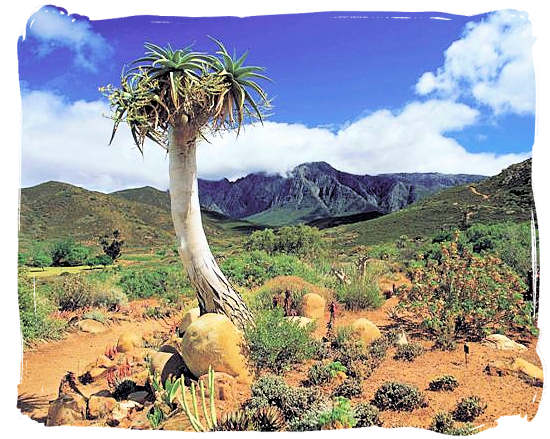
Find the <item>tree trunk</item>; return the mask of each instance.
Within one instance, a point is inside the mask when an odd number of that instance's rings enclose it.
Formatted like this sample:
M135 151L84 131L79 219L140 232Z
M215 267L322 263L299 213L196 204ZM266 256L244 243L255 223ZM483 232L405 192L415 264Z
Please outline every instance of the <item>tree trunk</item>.
M239 293L234 290L218 266L211 252L203 229L199 202L196 159L196 142L197 132L184 125L171 128L169 142L169 166L171 211L175 230L178 240L178 250L183 264L187 271L192 287L196 290L201 314L210 313L221 313L227 315L234 324L241 329L253 320L250 312Z

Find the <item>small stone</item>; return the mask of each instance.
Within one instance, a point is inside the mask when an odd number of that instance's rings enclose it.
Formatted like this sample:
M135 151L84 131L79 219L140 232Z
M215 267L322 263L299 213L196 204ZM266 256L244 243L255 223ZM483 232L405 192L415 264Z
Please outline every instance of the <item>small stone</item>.
M136 391L138 392L133 392L129 394L127 398L129 401L133 401L137 402L141 404L144 404L150 394L146 391Z
M116 398L94 395L92 395L88 402L88 417L91 419L103 418L109 415L113 410L117 404Z
M401 332L397 337L395 344L399 346L406 345L409 343L405 332L403 331L401 331Z
M352 323L352 328L353 332L358 338L362 340L366 347L373 342L381 337L381 333L377 326L366 318L359 318Z
M325 313L325 309L326 303L325 299L319 295L314 293L308 293L303 296L301 302L301 315L308 318L315 319L323 319Z
M117 350L120 352L130 352L136 348L139 348L143 347L143 338L139 334L132 332L125 332L119 336L117 343Z
M105 332L107 329L105 325L95 320L91 319L85 319L77 322L76 325L81 331L93 334L97 334Z
M485 338L482 342L483 345L491 347L498 350L504 350L521 351L528 350L525 346L510 339L504 335L500 334L491 334Z

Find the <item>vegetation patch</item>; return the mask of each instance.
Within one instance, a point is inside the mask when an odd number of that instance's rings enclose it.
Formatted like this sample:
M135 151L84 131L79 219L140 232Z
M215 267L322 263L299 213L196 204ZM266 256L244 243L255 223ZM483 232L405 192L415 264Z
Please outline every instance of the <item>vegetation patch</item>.
M424 347L419 343L408 343L403 345L399 345L394 356L394 359L399 360L407 361L411 362L424 353Z
M424 395L415 387L408 384L397 382L386 382L377 390L372 402L375 406L381 410L406 411L411 411L417 408L427 406L427 403Z
M432 380L429 384L429 390L436 391L454 391L459 385L458 380L454 376L450 375L443 375L445 376L438 377Z
M479 416L484 413L487 407L487 404L477 396L471 396L462 399L458 402L452 414L453 418L458 421L468 422L472 421Z

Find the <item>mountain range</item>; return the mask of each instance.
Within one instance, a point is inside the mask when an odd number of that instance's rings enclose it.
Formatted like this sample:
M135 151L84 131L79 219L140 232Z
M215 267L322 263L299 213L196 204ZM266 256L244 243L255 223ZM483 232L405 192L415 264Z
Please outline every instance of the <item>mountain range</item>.
M200 203L204 209L233 218L244 219L260 225L276 226L306 222L327 218L369 214L373 217L399 210L417 201L446 188L479 181L487 177L478 175L427 173L407 173L372 175L356 175L339 171L325 162L302 163L284 176L261 173L253 173L232 182L226 179L215 181L199 179L198 183ZM153 188L138 188L112 193L115 195L142 202L146 199L156 207L169 208L168 193L155 197L145 196L143 192L149 191Z

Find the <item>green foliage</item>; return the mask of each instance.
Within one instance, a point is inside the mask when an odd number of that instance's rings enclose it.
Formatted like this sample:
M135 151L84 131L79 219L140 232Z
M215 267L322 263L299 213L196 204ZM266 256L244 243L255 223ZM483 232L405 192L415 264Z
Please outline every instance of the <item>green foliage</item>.
M323 405L325 401L320 392L315 388L296 387L288 386L281 377L270 375L264 375L251 385L251 397L245 404L246 409L252 411L264 407L275 406L279 408L283 414L287 422L291 422L300 417L311 410Z
M433 391L452 391L456 389L459 385L458 381L454 376L450 375L443 375L445 376L438 377L432 380L429 384L429 389Z
M356 404L353 408L354 416L357 421L356 427L382 426L382 422L379 417L379 412L378 408L373 405L368 403L363 402Z
M118 284L129 299L134 299L149 298L154 296L158 296L170 299L170 301L176 301L177 297L183 294L190 294L190 285L187 278L182 271L180 267L159 267L155 269L124 269L119 279Z
M411 362L415 360L416 358L424 353L424 349L422 345L418 343L408 343L403 345L399 345L394 356L394 359L407 361Z
M270 432L279 431L283 430L286 424L285 418L281 411L277 407L271 406L265 406L267 407L262 407L256 410L251 414L251 418L254 424L255 429L259 431L266 432Z
M164 420L164 414L161 409L157 407L153 407L147 414L147 418L149 422L152 429L157 429Z
M398 257L399 253L395 245L389 244L380 244L372 246L368 249L367 254L369 258L385 260L395 259Z
M264 251L256 250L228 257L222 261L220 265L222 270L232 283L244 287L250 288L261 285L269 279L278 276L297 276L314 283L319 279L315 271L295 256L284 254L270 255Z
M324 243L320 231L316 228L304 225L299 225L295 226L285 226L275 231L271 229L259 230L252 233L244 243L245 250L262 250L269 254L280 253L285 253L305 257L318 256L324 250Z
M109 256L105 254L101 255L97 255L88 259L85 264L91 267L99 266L101 265L105 267L112 264L114 262L113 261L110 256Z
M437 337L447 337L451 339L459 335L475 339L481 338L490 330L506 329L512 324L531 327L530 308L523 302L523 296L526 286L514 272L493 255L475 255L465 247L459 250L458 233L455 242L440 244L442 255L441 262L430 261L423 267L409 270L413 286L406 300L402 301L399 306L413 313L415 317L423 320L423 325Z
M411 411L417 408L422 407L427 405L425 397L417 388L408 384L397 382L386 382L377 390L372 403L381 410L406 411Z
M51 250L52 264L54 266L75 266L84 265L90 256L90 248L77 243L72 238L68 238L55 242Z
M453 418L458 421L468 422L472 421L479 416L484 413L485 409L487 408L487 404L483 400L477 396L471 396L462 399L458 402L452 414Z
M297 322L285 318L283 310L278 308L276 309L263 311L256 316L255 325L245 328L245 337L249 351L249 358L257 369L265 368L277 372L281 372L289 369L292 365L313 357L317 350L318 342L311 337L314 329L314 323L302 328Z
M475 433L474 427L470 424L466 424L460 427L456 426L451 414L446 412L438 412L433 419L431 424L429 430L444 434L458 436L462 436L471 435Z
M24 344L27 345L40 340L53 340L61 338L64 329L66 325L65 321L50 318L49 314L54 308L41 294L37 294L35 299L33 291L33 282L23 273L19 273L18 280L18 290L19 310L21 330Z
M351 405L350 400L342 396L338 396L334 401L331 409L320 414L319 419L319 427L321 428L325 427L342 428L352 428L357 424L357 420L355 417L355 413Z
M351 398L360 396L362 393L362 387L361 382L362 380L354 378L347 378L346 380L335 388L331 396L340 397Z
M54 286L53 293L59 309L63 311L72 311L93 305L93 285L85 278L87 277L78 274L72 275L64 276L57 280Z
M336 297L338 301L344 305L346 309L354 311L366 309L372 309L380 307L384 301L380 293L380 289L376 277L355 275L351 280L350 284L342 283L336 288Z
M308 378L306 383L309 385L321 385L329 383L339 372L343 373L347 372L347 368L339 361L334 361L326 364L319 361L312 365L308 372Z
M53 261L50 251L42 246L33 248L31 252L30 257L27 261L27 264L31 266L44 269L44 268L52 265Z

